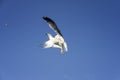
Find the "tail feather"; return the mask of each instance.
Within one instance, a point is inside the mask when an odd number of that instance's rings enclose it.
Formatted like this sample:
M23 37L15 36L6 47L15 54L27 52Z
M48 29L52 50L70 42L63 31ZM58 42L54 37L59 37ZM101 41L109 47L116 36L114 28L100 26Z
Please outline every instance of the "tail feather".
M65 42L63 44L65 52L66 51L68 51L67 43Z

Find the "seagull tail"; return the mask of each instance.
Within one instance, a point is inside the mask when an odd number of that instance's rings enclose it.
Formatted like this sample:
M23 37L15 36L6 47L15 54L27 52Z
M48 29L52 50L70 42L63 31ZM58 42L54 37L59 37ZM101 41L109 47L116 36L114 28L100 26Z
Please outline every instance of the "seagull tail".
M63 53L68 51L68 50L66 42L65 41L62 45L61 50L61 54L65 54Z
M67 53L68 50L67 43L65 41L63 45L64 45L64 49Z

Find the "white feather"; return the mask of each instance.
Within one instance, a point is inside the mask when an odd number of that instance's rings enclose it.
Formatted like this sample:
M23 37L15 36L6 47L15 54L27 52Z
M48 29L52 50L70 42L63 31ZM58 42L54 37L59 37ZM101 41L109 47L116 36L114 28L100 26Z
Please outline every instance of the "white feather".
M47 35L49 39L49 40L44 43L44 48L50 48L51 47L56 48L60 48L61 49L61 53L63 53L68 50L67 47L67 45L62 36L58 35L57 35L54 37L53 38L51 34L47 34Z

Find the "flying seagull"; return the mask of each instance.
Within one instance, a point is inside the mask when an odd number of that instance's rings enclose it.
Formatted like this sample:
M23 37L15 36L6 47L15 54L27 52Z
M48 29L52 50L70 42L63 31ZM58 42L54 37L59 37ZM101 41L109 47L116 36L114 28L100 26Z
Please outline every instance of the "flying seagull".
M43 19L47 22L49 26L56 34L56 36L54 37L49 33L47 33L47 35L49 39L49 40L44 43L44 48L50 48L51 47L56 48L60 48L61 50L62 55L64 52L68 51L66 42L64 40L63 35L62 35L60 30L58 28L56 24L53 20L48 17L43 17Z

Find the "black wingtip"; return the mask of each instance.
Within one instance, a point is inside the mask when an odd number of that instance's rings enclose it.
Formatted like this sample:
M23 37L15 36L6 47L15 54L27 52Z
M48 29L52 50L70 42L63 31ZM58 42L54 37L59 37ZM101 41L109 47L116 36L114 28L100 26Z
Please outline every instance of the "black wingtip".
M41 17L45 20L51 19L49 17L45 16Z
M49 21L54 23L54 21L50 18L46 16L41 17L48 22L49 22Z
M41 18L45 19L48 17L44 16Z

